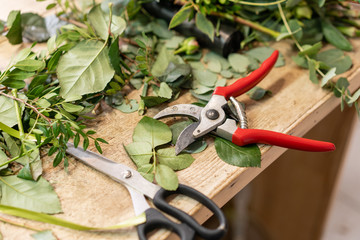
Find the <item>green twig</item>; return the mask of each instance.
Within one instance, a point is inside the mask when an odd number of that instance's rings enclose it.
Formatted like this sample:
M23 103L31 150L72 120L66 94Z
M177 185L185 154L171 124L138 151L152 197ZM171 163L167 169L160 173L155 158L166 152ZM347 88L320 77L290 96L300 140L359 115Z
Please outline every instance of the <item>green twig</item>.
M234 22L248 26L254 29L267 34L273 37L274 38L276 38L281 34L278 32L263 26L257 23L245 19L238 16L228 14L224 13L216 12L211 12L210 15L227 19Z

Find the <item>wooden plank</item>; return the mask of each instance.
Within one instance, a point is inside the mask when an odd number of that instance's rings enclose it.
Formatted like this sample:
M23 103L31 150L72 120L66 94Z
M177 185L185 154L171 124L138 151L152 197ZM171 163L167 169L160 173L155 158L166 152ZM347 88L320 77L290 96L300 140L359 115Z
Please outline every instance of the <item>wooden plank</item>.
M258 85L273 92L273 96L257 102L251 100L245 95L238 98L246 104L250 128L267 129L302 136L318 122L339 105L339 101L332 94L309 81L307 71L298 68L290 57L295 54L291 45L285 41L272 45L284 55L287 63L285 67L275 69ZM64 213L58 215L59 217L82 224L96 226L111 225L126 219L133 215L131 200L125 188L73 159L70 159L69 174L60 167L52 168L52 158L43 157L44 177L50 181L60 198ZM228 165L217 157L213 144L213 139L207 138L210 147L204 152L193 156L197 159L190 168L178 172L180 182L194 187L211 198L220 206L226 203L248 183L286 151L282 148L262 146L262 168L240 168ZM97 130L97 135L107 140L110 144L103 146L104 156L130 166L134 166L121 145L130 143L134 127L141 118L137 113L129 114L123 114L104 105L101 113L94 120L89 121L90 127ZM94 233L73 231L51 226L59 239L137 239L135 229L129 229L112 233ZM190 201L179 196L171 202L192 215L202 223L210 216L209 212L194 201ZM360 51L349 53L354 62L354 67L344 75L349 77L352 92L360 86L360 80L358 68L360 64ZM29 235L30 231L0 223L0 230L3 234L5 239L31 239ZM176 101L170 104L189 103L195 100L186 92ZM9 46L0 44L1 57L9 53ZM154 116L160 109L168 105L163 105L159 108L149 110L147 116ZM167 233L159 232L152 239L162 239L168 237ZM139 99L139 91L129 93L130 98ZM356 39L353 43L355 49L360 49L360 41ZM45 224L38 224L42 227L51 227ZM322 140L320 135L313 137ZM88 149L95 150L92 144Z
M337 146L335 153L319 153L315 155L307 152L302 152L288 151L266 170L253 181L250 185L251 197L249 201L249 225L246 239L250 239L254 240L261 239L272 239L283 240L287 239L300 240L300 239L315 240L320 239L324 226L327 214L332 198L340 171L344 162L344 153L346 153L348 142L348 137L351 133L355 114L354 109L348 109L342 113L336 109L305 136L310 137L320 135L334 142Z

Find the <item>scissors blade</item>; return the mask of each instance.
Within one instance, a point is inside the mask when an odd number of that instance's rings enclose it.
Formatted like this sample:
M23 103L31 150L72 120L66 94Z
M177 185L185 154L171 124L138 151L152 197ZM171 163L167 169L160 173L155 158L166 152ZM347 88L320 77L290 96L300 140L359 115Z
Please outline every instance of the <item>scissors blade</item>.
M155 195L160 189L160 187L156 185L151 183L141 176L141 174L135 170L127 166L120 163L115 162L91 151L87 150L86 151L80 147L75 148L75 146L71 143L67 143L67 148L66 152L79 160L85 164L91 167L108 176L114 180L123 184L126 186L129 186L137 190L141 193L153 199Z
M199 124L199 122L194 122L185 128L180 134L175 145L175 154L177 155L180 153L187 147L192 143L196 141L196 139L193 135L194 130L196 129Z
M157 114L152 118L157 119L158 119L166 117L177 116L185 116L193 119L197 121L201 120L200 119L201 110L204 108L191 104L176 104L178 105L171 106L164 109Z
M125 185L129 192L131 197L134 210L136 216L140 215L148 209L150 208L150 207L143 194L139 192L133 188L126 185Z

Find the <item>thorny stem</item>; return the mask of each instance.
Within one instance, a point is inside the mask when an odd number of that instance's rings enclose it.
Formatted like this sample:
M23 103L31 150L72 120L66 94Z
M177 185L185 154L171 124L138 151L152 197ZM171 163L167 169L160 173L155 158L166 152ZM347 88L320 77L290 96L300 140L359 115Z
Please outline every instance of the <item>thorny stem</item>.
M12 96L7 94L3 92L0 92L0 94L7 97L12 99L23 103L34 111L43 118L50 124L51 124L51 119L50 119L41 113L37 108L32 105L28 103L24 100L17 97Z

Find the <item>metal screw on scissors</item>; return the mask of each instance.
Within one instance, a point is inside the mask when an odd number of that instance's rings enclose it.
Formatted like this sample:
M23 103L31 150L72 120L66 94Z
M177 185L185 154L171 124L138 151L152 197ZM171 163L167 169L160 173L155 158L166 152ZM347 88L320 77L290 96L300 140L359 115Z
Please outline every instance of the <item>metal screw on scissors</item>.
M135 170L122 164L114 162L102 156L90 151L85 151L81 148L75 148L73 144L68 143L66 152L85 164L112 178L113 180L122 184L127 188L131 196L136 216L145 212L146 218L146 222L137 226L137 231L140 239L143 240L147 239L146 234L156 229L165 228L170 230L180 236L181 240L192 240L197 235L205 239L217 240L222 238L226 232L227 224L225 216L218 206L210 199L206 196L198 191L188 186L180 184L176 191L168 191L155 184L151 183L145 179ZM169 204L166 200L167 196L181 194L191 198L201 203L214 213L218 220L219 224L216 229L209 229L202 226L191 216L179 209ZM145 198L145 196L149 197L157 208L180 221L182 223L176 223L172 221L155 208L150 207Z
M333 143L312 140L261 129L247 129L246 121L243 114L239 114L242 119L239 119L241 124L239 129L235 120L229 116L226 110L230 99L234 106L235 99L234 98L248 91L260 82L270 71L275 64L279 54L276 49L268 59L264 61L260 67L245 77L238 80L230 86L215 88L211 98L205 107L201 107L190 104L179 104L164 109L153 117L156 119L173 116L186 116L196 121L183 130L179 136L175 148L177 154L178 154L197 139L211 132L240 146L256 143L260 143L278 146L288 148L306 151L332 151L336 149Z

